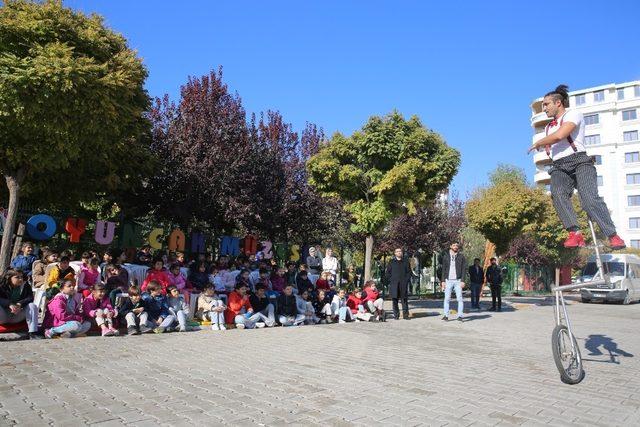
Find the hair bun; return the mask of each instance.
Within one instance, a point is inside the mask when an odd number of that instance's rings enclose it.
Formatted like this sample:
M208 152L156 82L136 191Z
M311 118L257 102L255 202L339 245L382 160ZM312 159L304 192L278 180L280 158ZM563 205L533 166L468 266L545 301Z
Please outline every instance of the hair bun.
M563 97L567 97L568 95L568 91L569 87L567 85L563 84L556 86L555 92L562 95Z

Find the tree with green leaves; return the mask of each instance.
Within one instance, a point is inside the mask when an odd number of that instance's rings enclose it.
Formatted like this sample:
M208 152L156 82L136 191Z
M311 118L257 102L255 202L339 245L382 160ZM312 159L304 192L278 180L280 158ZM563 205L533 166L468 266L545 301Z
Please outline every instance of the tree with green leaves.
M88 16L64 7L60 1L37 2L22 0L6 0L0 10L0 171L5 177L9 194L8 215L0 253L0 272L4 271L7 265L20 196L24 191L35 199L56 197L67 205L96 198L96 193L122 188L140 181L139 171L144 170L149 158L144 137L150 128L144 114L149 106L148 96L143 86L147 72L136 52L129 48L123 36L105 27L102 17L95 15Z
M326 196L336 196L343 200L345 210L352 216L351 230L365 235L365 281L371 277L371 266L374 238L395 214L415 213L418 206L422 206L433 200L439 192L447 188L459 168L460 156L456 150L448 146L438 134L426 128L415 115L407 121L399 112L395 111L383 117L372 116L361 130L348 137L337 132L307 163L311 185L317 188L320 193Z
M490 241L496 245L496 253L501 254L506 252L512 239L519 235L525 227L538 223L546 213L546 209L548 196L541 190L530 187L527 183L523 172L517 168L500 165L490 177L491 186L484 188L478 189L467 202L466 211L469 223L472 227L479 231Z

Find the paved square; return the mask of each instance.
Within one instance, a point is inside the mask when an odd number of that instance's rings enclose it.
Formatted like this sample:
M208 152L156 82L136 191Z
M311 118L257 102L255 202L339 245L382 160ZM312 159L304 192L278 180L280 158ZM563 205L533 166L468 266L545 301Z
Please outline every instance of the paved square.
M442 322L439 318L440 302L414 302L413 320L244 331L178 333L129 337L64 339L33 342L0 342L0 425L129 425L133 426L170 425L441 425L640 425L640 306L570 304L569 308L585 361L586 379L575 387L561 383L550 352L550 334L553 327L553 307L542 299L509 299L510 309L499 313L469 313L466 322Z

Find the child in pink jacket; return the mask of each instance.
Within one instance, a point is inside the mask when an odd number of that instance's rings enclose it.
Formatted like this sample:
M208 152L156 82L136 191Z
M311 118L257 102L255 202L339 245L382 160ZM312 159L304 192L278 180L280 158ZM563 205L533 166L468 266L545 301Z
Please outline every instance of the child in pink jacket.
M52 338L57 335L64 337L73 337L77 335L86 333L90 328L90 323L84 321L78 301L74 297L76 293L75 281L72 279L65 279L60 286L60 292L54 296L47 306L43 326L45 330L44 334L46 338Z
M189 304L190 298L190 290L187 286L186 279L182 274L180 268L180 264L175 263L170 266L169 281L169 286L175 286L178 290L179 293L183 296L186 303Z
M78 283L78 287L82 294L85 298L91 294L94 285L101 282L100 281L99 260L97 258L93 258L85 260L83 254L83 263L81 267L81 277L82 283Z
M102 329L102 336L108 336L119 335L118 330L114 328L113 322L117 315L117 311L112 306L109 298L106 293L106 288L102 283L94 285L92 293L84 299L83 306L83 312L85 317L89 322L93 321Z

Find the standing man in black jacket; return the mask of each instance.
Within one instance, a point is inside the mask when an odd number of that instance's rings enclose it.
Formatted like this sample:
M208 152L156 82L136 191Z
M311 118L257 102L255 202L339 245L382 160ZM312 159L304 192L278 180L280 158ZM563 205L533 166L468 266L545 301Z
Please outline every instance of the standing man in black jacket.
M500 267L497 264L496 258L490 258L491 265L487 269L486 274L486 278L490 285L492 300L492 307L488 310L501 312L501 285L503 281ZM496 304L496 299L497 301L497 307Z
M479 303L483 285L484 281L484 272L482 266L480 266L480 259L475 257L474 263L469 269L468 273L469 273L471 293L471 308L479 311L480 307Z
M392 298L394 317L397 321L400 317L398 301L401 299L403 308L403 319L409 320L409 312L407 294L408 296L408 284L411 278L411 271L408 260L403 257L403 250L397 247L394 251L394 256L387 266L386 271L386 275L389 285L389 293Z
M449 306L452 290L455 290L458 307L457 320L462 321L464 305L462 297L462 290L465 286L465 277L468 273L467 268L467 262L463 254L459 252L460 247L458 242L453 242L450 246L449 251L443 255L442 263L441 282L442 289L445 293L444 306L444 312L442 320L449 321Z

